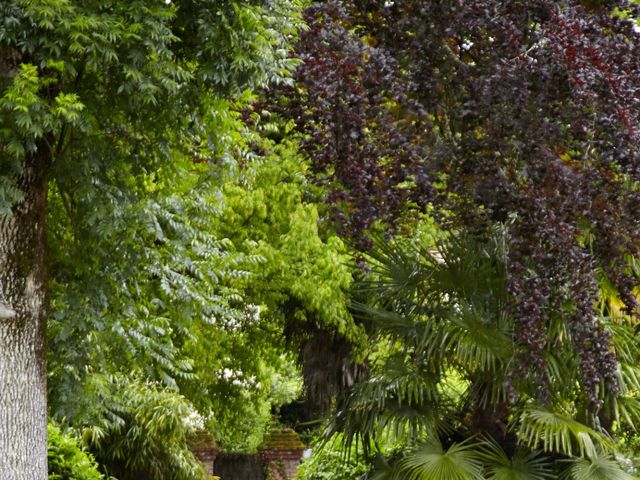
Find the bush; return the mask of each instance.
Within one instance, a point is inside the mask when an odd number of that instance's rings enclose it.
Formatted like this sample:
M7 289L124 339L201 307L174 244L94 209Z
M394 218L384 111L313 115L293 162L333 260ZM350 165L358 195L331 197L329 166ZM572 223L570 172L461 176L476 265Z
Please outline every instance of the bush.
M332 445L329 444L320 449L314 451L311 457L305 460L300 467L296 476L296 480L360 480L370 469L369 465L362 460L358 455L354 454L347 458L344 454Z
M206 478L203 466L189 449L188 442L196 433L196 426L191 424L189 419L194 413L192 406L183 396L152 383L132 382L127 380L113 378L110 402L102 416L90 427L85 429L84 436L86 442L105 473L121 480L202 480Z
M102 480L102 476L98 471L97 465L93 457L88 453L82 450L79 445L78 440L70 435L66 435L61 432L60 428L53 424L48 424L48 476L49 480Z

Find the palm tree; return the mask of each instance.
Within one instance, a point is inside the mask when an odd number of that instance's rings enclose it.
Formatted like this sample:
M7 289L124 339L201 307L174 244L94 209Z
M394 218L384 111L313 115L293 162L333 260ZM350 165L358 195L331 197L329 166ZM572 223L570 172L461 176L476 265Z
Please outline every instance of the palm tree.
M640 418L640 353L631 319L624 317L598 319L612 336L619 364L619 393L600 391L602 404L594 405L580 385L578 353L561 311L549 315L543 370L530 376L518 366L522 355L514 338L514 324L507 287L507 243L504 233L497 231L486 237L450 236L427 248L402 240L377 242L369 258L371 270L359 293L366 301L354 304L354 310L371 328L370 372L366 380L355 384L338 402L337 411L328 431L328 437L342 432L346 449L359 444L367 454L378 458L369 479L445 480L466 479L527 480L562 478L580 480L633 478L615 462L613 429L634 428ZM384 455L383 441L391 437L403 448L391 455ZM544 378L544 384L531 380Z

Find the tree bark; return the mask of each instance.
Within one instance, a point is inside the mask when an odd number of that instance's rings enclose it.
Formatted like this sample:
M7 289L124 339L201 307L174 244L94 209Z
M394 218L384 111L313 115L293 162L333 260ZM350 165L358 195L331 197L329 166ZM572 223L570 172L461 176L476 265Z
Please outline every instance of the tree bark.
M44 343L44 330L46 309L45 234L45 216L47 189L46 175L49 165L49 150L42 144L40 150L26 160L17 184L24 194L24 198L13 207L13 216L0 218L0 478L4 480L45 480L47 476L47 436L46 377Z

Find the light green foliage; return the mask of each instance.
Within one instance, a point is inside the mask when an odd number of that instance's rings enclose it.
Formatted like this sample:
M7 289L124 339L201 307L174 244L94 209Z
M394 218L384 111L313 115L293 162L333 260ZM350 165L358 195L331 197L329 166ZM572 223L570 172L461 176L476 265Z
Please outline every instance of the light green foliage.
M75 184L82 180L78 161L109 168L119 165L139 165L136 150L146 149L145 164L153 169L170 159L161 153L171 130L174 140L184 136L177 133L193 121L193 113L212 96L227 95L285 80L294 63L289 57L288 45L301 25L299 1L271 2L234 1L220 2L213 0L201 2L121 1L103 5L99 2L72 2L64 0L13 0L0 4L0 137L5 148L1 152L2 197L7 201L1 207L5 212L18 195L12 184L12 178L38 149L57 163L59 175L67 174Z
M203 467L188 448L188 440L196 434L198 426L188 420L195 415L192 407L184 397L153 384L138 382L116 377L104 377L99 385L102 404L94 406L94 424L83 431L85 441L106 473L121 480L136 480L142 478L153 480L193 480L206 478Z
M266 144L267 155L254 161L238 178L223 185L224 211L222 229L240 248L255 252L264 258L264 263L253 273L252 285L269 310L274 312L280 305L294 300L300 305L290 315L302 321L313 320L349 338L355 339L359 334L347 310L346 293L352 283L351 260L343 243L335 234L324 234L318 229L322 221L313 197L314 188L306 178L307 169L297 153L295 143L286 142L279 144Z
M310 458L303 461L296 475L296 480L332 480L336 479L345 480L360 480L370 469L369 464L362 459L360 455L355 449L347 454L340 449L337 442L329 442L314 449Z
M25 155L35 153L38 148L36 143L45 133L58 129L66 122L76 123L84 106L73 92L68 94L60 92L53 99L51 106L39 94L40 89L48 87L49 81L40 77L37 67L30 64L21 64L12 82L4 91L0 99L0 155L0 215L9 214L9 206L21 199L21 193L13 183L13 177L21 172L22 161Z
M99 471L96 463L91 455L82 450L79 444L79 441L69 434L63 434L57 425L50 423L48 427L48 476L49 480L102 480L103 478Z
M277 125L259 125L252 131L245 131L241 138L234 136L237 162L232 161L226 174L215 180L219 186L220 215L216 217L212 227L219 237L227 240L248 274L234 277L229 284L235 287L254 314L238 322L228 336L206 334L210 326L202 325L185 347L194 361L194 370L200 372L197 382L182 382L193 398L197 397L196 389L205 389L210 395L197 404L203 412L210 408L214 413L210 424L222 446L236 450L253 450L258 446L268 423L271 405L278 406L286 401L271 379L278 370L290 378L294 369L291 360L281 357L283 331L287 322L316 322L328 329L337 331L353 339L359 334L347 309L347 292L351 282L351 271L345 245L334 235L322 235L318 228L319 219L311 187L305 177L306 167L297 152L295 143L270 140L257 132L279 132ZM222 361L218 368L206 368L211 358L210 351L220 349ZM220 378L226 369L229 378L224 383ZM258 124L261 118L254 114L253 119Z

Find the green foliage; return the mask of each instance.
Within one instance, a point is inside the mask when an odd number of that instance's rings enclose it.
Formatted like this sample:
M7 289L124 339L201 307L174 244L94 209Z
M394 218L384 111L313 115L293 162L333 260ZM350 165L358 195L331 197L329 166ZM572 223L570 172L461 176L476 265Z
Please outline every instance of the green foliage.
M260 320L260 298L247 292L248 279L265 260L259 253L221 235L222 189L216 181L250 150L246 127L240 112L256 99L247 91L286 81L295 63L290 57L289 44L301 26L299 1L113 2L109 6L60 0L32 2L14 0L0 5L0 102L1 140L0 199L5 212L20 198L13 181L35 154L48 156L51 167L47 221L51 255L49 384L52 415L78 426L92 425L97 416L95 405L108 400L117 393L105 385L104 374L156 382L173 391L183 391L216 431L233 437L226 443L237 448L256 448L270 419L271 405L291 396L275 389L271 400L271 380L278 374L290 377L295 369L269 342L278 334Z
M370 468L369 464L362 459L355 451L350 452L347 454L341 450L337 443L328 443L313 450L311 457L303 461L296 476L296 480L332 480L336 479L347 480L361 480Z
M244 116L255 99L250 90L288 82L294 64L289 45L301 27L302 1L143 1L87 2L9 0L0 6L0 214L7 214L20 197L14 181L33 164L46 169L50 179L47 218L51 264L49 337L49 394L52 415L88 432L91 446L109 474L167 478L192 478L199 473L183 447L188 431L178 425L187 409L196 409L226 448L255 449L268 425L272 408L292 399L297 371L281 340L285 321L318 322L349 337L356 331L345 305L351 278L343 243L318 229L319 215L314 198L306 198L308 185L295 143L266 139L277 127L252 124ZM263 213L250 221L230 215L240 205ZM285 308L295 302L294 314Z
M150 383L133 383L126 379L106 378L103 386L104 404L95 407L94 422L84 430L83 437L104 471L108 474L122 480L131 480L143 478L151 480L192 480L205 478L205 473L201 464L188 449L188 440L196 434L198 426L193 420L195 413L187 400L182 396Z
M52 290L52 315L49 322L50 350L50 393L53 415L82 425L94 402L94 372L144 377L183 393L207 421L207 426L224 449L248 451L257 449L270 421L272 408L295 399L278 385L278 379L294 379L297 374L293 360L286 354L282 336L286 323L297 323L303 330L310 321L354 339L361 335L345 306L352 273L345 247L335 235L323 233L313 191L305 177L306 169L293 142L266 139L281 128L275 125L246 126L238 110L248 110L252 95L233 101L210 101L203 124L192 132L187 150L172 151L174 163L155 172L134 176L132 169L98 169L83 163L71 178L62 172L50 193L49 233L54 259ZM77 177L99 175L106 180L86 187ZM142 159L154 152L136 151ZM221 158L221 164L210 164L212 158Z
M579 458L572 461L571 464L563 478L570 480L632 480L637 477L631 475L622 470L618 462L607 455L597 454L592 456L584 458Z
M567 470L598 478L600 468L624 472L613 457L615 432L634 427L634 402L638 400L635 374L625 366L638 363L630 319L599 318L602 326L612 332L616 353L621 356L621 392L600 391L603 407L597 417L590 412L592 407L581 390L576 363L577 353L571 346L571 335L557 318L547 326L550 343L544 351L548 366L544 374L547 378L546 405L540 407L538 386L508 372L519 351L513 341L514 320L508 309L506 283L507 244L500 228L487 237L434 234L435 244L427 245L401 239L391 242L379 242L369 256L370 271L358 294L369 303L354 304L359 317L371 325L370 372L367 379L357 384L341 400L327 435L342 434L345 450L356 444L385 457L384 440L390 435L408 446L398 455L389 457L387 466L381 463L374 478L422 479L457 478L556 478Z
M82 450L79 444L79 441L69 434L63 434L59 427L51 423L48 426L48 458L49 480L102 480L103 476L99 473L97 464L91 455Z
M314 202L313 189L305 177L306 167L297 152L295 142L269 140L265 134L277 135L283 127L272 124L261 124L261 116L251 112L254 131L245 131L235 146L239 158L223 176L215 180L219 186L220 212L212 226L217 235L228 240L248 275L236 277L229 283L236 288L247 306L256 312L235 326L226 341L218 335L212 345L213 337L205 333L206 326L199 327L195 342L185 345L195 363L195 370L201 372L194 387L201 390L204 386L213 396L198 404L200 409L211 409L215 412L211 425L222 445L232 449L253 450L259 445L271 405L278 406L279 393L274 389L273 374L266 365L272 366L289 378L293 369L291 360L279 354L286 346L282 339L285 327L295 324L304 330L311 323L356 339L359 332L346 308L348 289L351 283L351 271L345 245L334 235L324 234L319 228L318 210ZM217 348L224 351L221 369L211 369L206 363L207 353ZM255 376L254 387L240 393L239 385ZM229 371L229 383L220 385L220 371ZM251 401L262 397L260 406Z
M528 453L522 449L518 449L511 458L493 441L488 440L482 444L487 447L480 451L480 457L486 465L486 472L488 480L550 480L554 478L554 474L551 462L542 456L536 453Z
M20 197L13 184L15 175L35 152L49 156L70 194L94 184L93 180L104 180L102 169L137 167L152 171L172 162L171 150L192 136L187 133L206 110L210 100L285 81L295 63L289 56L289 43L301 26L300 1L271 2L233 1L221 3L213 0L201 2L118 1L106 6L96 3L11 0L0 5L0 139L4 147L0 150L1 208L4 213Z
M268 141L264 146L267 151L266 156L256 158L243 172L223 185L224 221L220 228L239 248L259 254L264 260L251 278L252 286L268 310L276 314L279 307L294 300L301 306L288 314L300 321L316 320L328 328L350 338L357 338L359 334L348 311L346 294L352 282L350 259L344 244L335 234L321 232L322 223L316 202L319 193L306 178L309 169L299 156L296 143L287 141L277 144Z
M569 456L576 454L582 457L586 456L593 457L597 455L597 446L600 445L611 448L610 439L570 417L542 408L530 408L525 411L520 422L521 427L518 435L522 442L531 448L540 445L545 452L560 452Z
M465 443L453 444L445 450L439 442L432 442L411 452L402 458L398 464L398 471L402 479L415 480L483 480L483 464L478 460L473 443Z
M280 83L286 80L289 73L297 63L290 55L288 42L301 26L300 12L304 2L300 0L288 0L273 2L240 1L220 3L215 0L209 0L202 2L187 1L179 3L179 15L176 30L190 32L193 36L188 41L200 44L196 56L205 59L199 67L196 74L202 81L212 81L220 91L237 94L245 89ZM219 25L217 29L211 29L209 25Z

